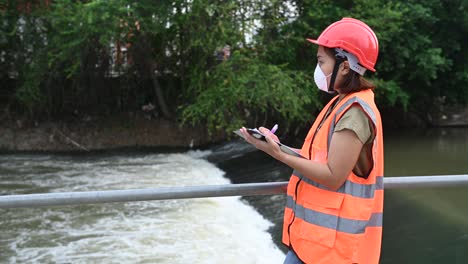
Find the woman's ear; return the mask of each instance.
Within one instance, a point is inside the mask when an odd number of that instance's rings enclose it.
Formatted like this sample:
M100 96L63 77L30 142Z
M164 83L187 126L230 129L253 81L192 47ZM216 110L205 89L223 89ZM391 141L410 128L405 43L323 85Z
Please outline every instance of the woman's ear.
M340 74L342 75L346 75L348 74L350 70L349 63L348 61L344 61L340 66Z

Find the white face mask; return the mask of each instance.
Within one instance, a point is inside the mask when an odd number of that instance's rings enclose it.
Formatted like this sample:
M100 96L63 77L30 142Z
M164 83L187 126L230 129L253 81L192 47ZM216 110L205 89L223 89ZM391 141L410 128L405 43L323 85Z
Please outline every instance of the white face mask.
M318 63L317 65L314 74L314 80L318 88L323 91L329 93L334 93L334 91L328 91L328 80L327 80L332 74L330 73L329 75L325 76Z

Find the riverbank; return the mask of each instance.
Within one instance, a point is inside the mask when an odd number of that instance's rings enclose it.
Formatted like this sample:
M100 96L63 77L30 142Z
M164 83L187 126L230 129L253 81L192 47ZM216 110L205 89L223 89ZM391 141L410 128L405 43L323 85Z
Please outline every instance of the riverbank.
M187 125L182 126L178 123L162 119L156 119L141 115L134 115L129 114L120 116L104 117L88 117L78 120L54 122L34 122L15 119L4 121L0 129L0 150L4 152L81 152L105 150L124 148L153 147L186 148L201 147L216 143L226 138L223 132L210 136L204 127L194 127Z
M82 152L108 150L126 148L201 148L218 143L227 139L226 133L209 134L204 126L198 126L182 125L175 121L171 121L142 114L126 113L126 114L107 116L86 116L79 118L71 117L67 120L42 122L23 119L19 117L11 117L7 120L1 120L2 124L0 128L0 152ZM445 127L468 127L468 108L460 108L454 109L446 109L435 114L424 116L402 111L404 109L385 109L381 111L385 129L389 130L402 128ZM300 135L307 133L307 128L304 128Z

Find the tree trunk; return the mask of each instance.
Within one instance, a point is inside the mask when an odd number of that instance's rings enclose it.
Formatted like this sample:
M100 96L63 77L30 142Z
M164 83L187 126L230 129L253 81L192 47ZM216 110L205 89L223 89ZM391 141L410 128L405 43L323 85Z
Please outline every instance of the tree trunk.
M157 102L164 117L168 119L172 119L172 115L167 104L160 84L158 78L156 71L156 66L154 62L151 62L151 70L150 74L153 86L155 91Z

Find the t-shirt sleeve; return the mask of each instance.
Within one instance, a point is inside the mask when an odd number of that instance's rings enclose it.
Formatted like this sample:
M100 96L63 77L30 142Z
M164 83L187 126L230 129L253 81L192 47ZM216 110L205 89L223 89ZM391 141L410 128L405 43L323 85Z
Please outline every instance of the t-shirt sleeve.
M368 143L370 139L372 134L371 129L372 129L369 123L369 120L367 116L359 106L352 106L341 118L338 122L335 127L335 132L343 130L348 129L355 132L360 141L364 144Z

